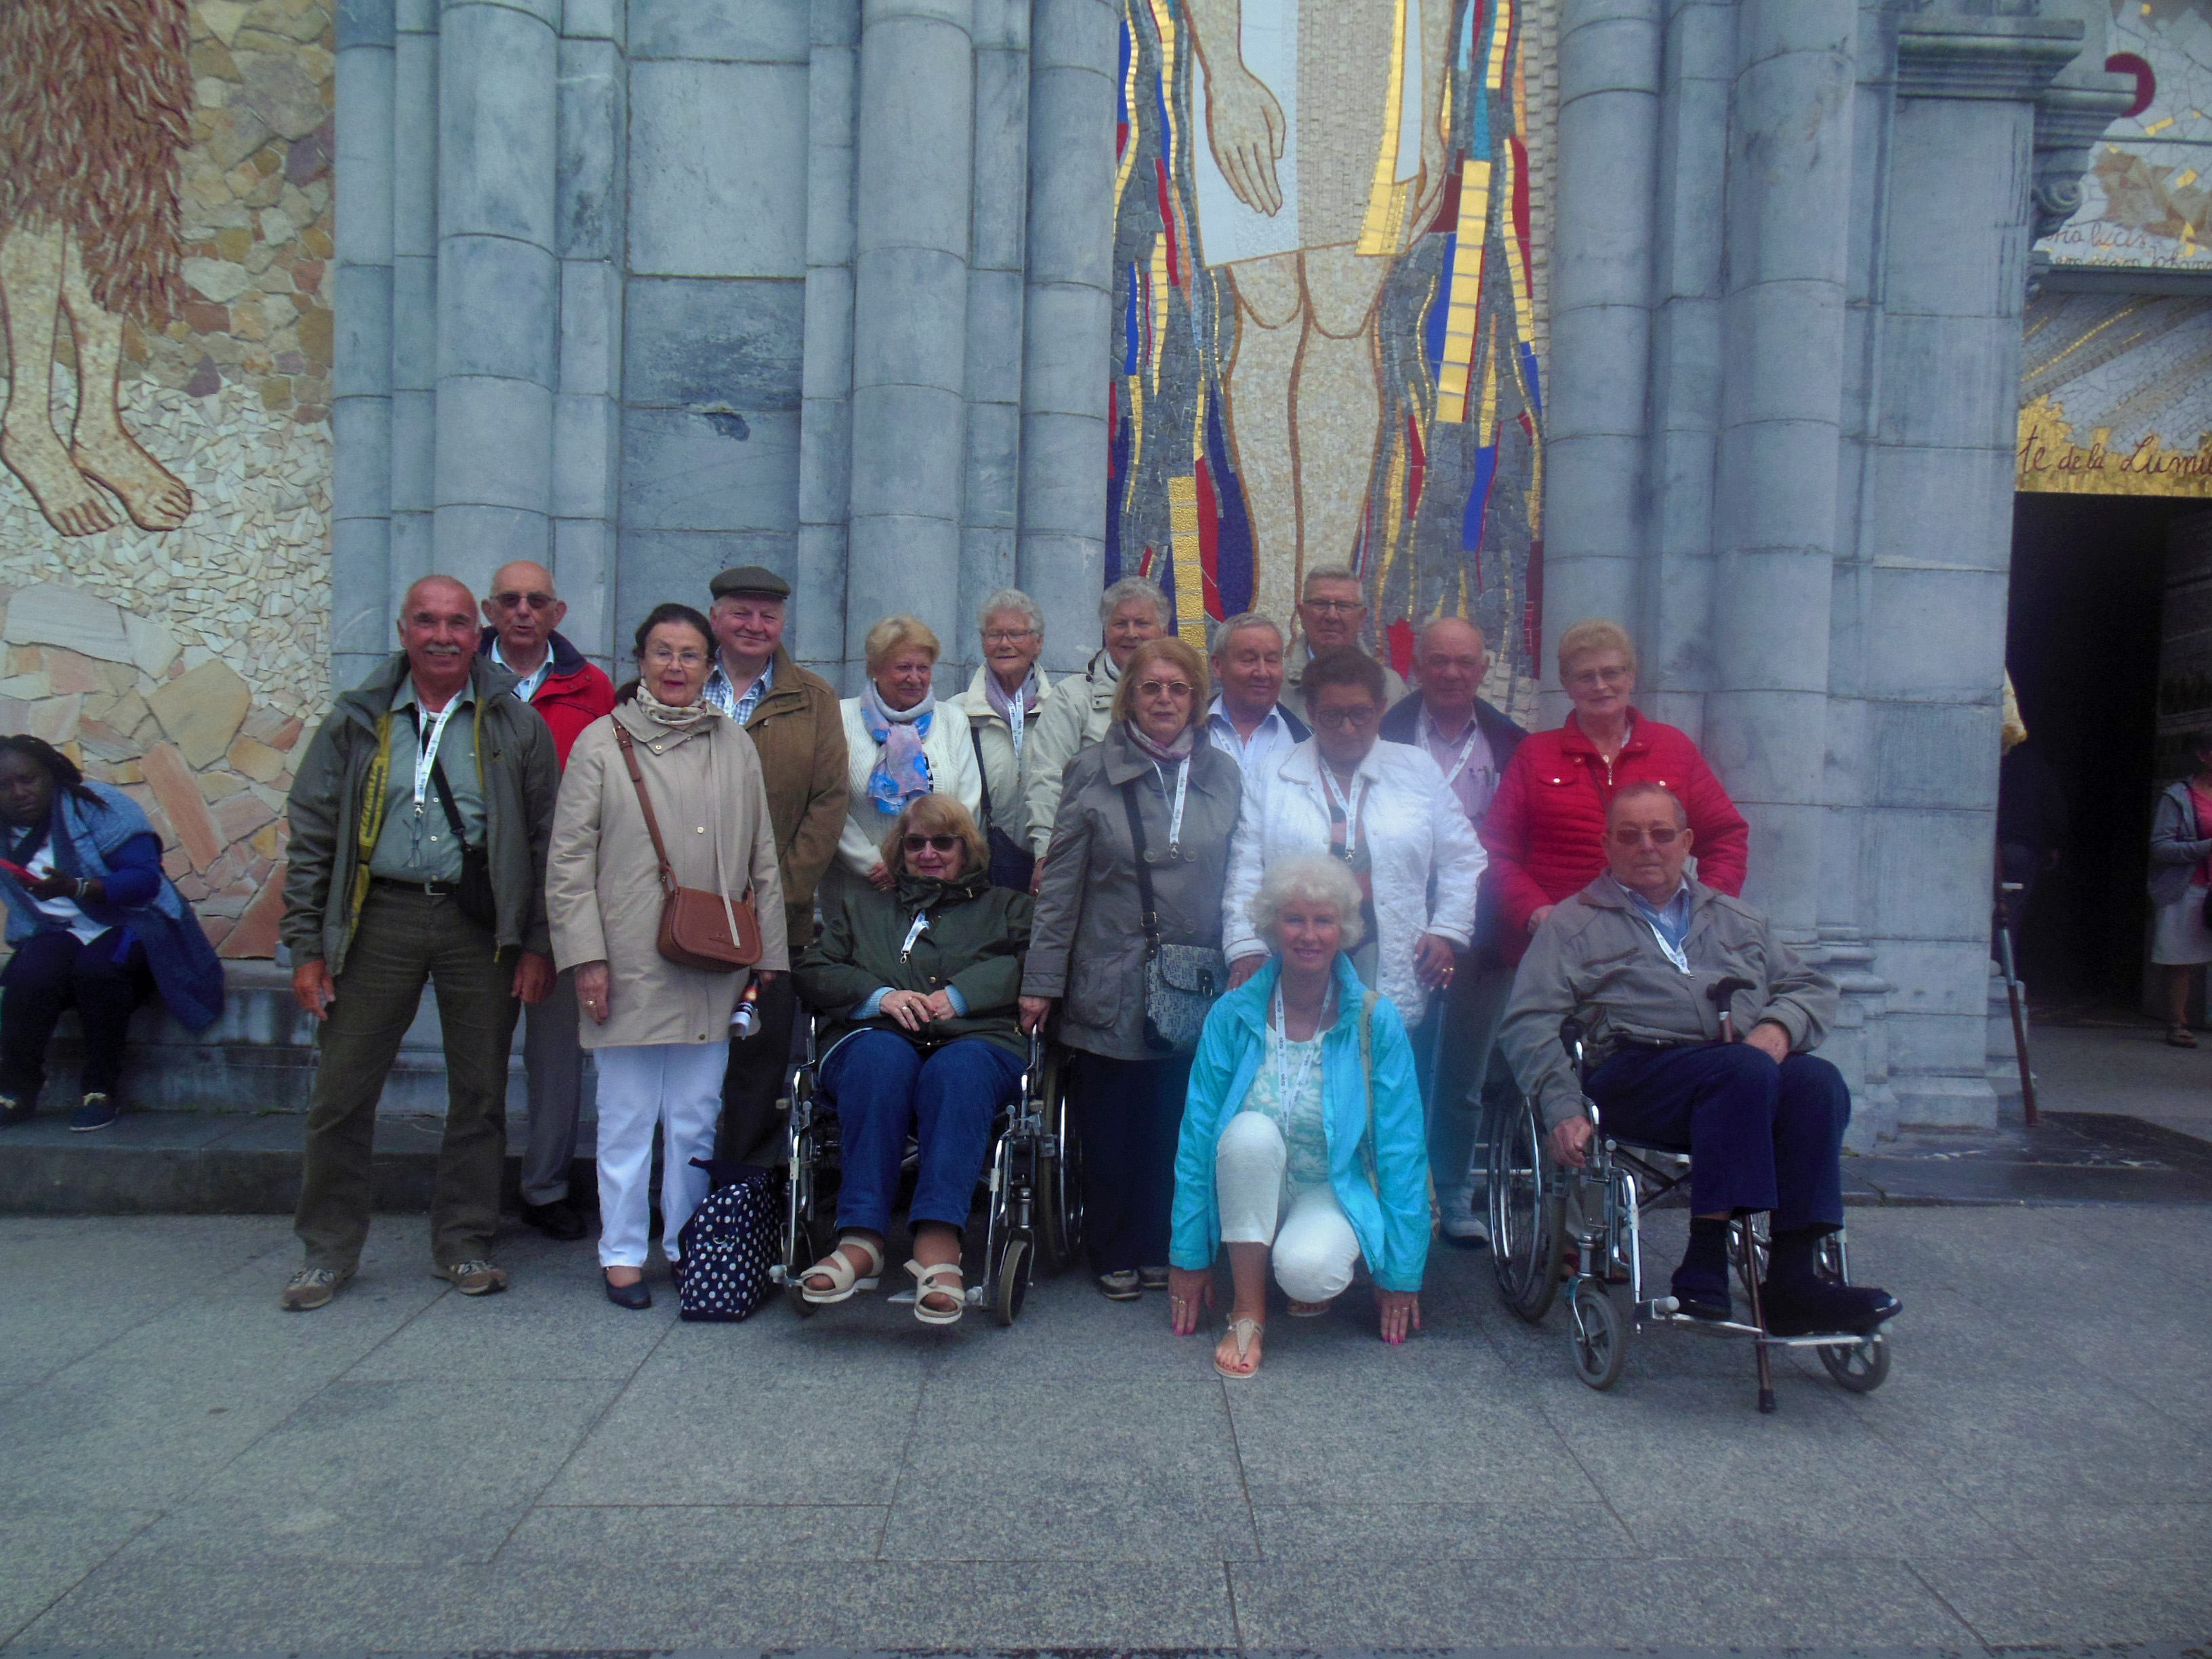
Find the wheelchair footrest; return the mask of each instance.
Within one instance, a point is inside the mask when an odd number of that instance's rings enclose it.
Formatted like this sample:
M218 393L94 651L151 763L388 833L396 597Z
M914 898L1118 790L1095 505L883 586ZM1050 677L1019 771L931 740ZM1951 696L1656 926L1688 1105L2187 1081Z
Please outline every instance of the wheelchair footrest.
M987 1301L987 1285L978 1284L965 1285L963 1294L965 1305L971 1307L983 1307ZM911 1288L892 1293L884 1300L896 1305L912 1305L916 1299L916 1291Z

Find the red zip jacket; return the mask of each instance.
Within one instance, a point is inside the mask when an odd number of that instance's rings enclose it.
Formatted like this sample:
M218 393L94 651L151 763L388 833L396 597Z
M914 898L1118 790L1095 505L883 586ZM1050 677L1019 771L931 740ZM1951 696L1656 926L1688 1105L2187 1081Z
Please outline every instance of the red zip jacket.
M558 764L564 769L572 745L584 729L602 716L611 714L615 703L614 686L607 675L587 660L557 631L551 636L552 662L550 670L531 699L532 707L543 717L552 733ZM481 635L479 653L489 659L495 633L487 627Z
M1531 733L1515 750L1480 831L1505 919L1499 944L1508 962L1517 962L1528 945L1528 919L1537 908L1572 896L1607 868L1602 835L1610 800L1620 787L1630 782L1660 782L1681 798L1689 818L1698 881L1731 896L1740 896L1747 873L1748 826L1686 732L1632 710L1630 739L1610 767L1571 716L1562 727Z

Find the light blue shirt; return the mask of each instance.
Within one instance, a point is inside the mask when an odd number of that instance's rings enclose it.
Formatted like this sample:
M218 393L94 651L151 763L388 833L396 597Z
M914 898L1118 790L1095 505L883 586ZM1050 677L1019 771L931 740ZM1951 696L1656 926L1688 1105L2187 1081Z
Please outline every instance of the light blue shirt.
M860 1005L854 1009L850 1018L857 1021L876 1018L882 1013L882 1002L892 988L883 987L875 991ZM968 1012L967 1000L957 987L944 987L957 1016L964 1018Z
M773 685L773 657L743 696L737 695L719 656L703 690L703 699L730 717L740 728L744 727L763 695Z
M1691 921L1692 894L1686 879L1664 907L1655 907L1640 894L1615 880L1616 884L1638 914L1653 927L1673 952L1680 953Z
M1206 731L1212 745L1237 760L1247 778L1256 775L1263 765L1292 749L1297 742L1279 707L1272 708L1248 739L1242 738L1226 714L1223 700L1218 695L1210 708Z
M514 695L526 704L531 702L536 693L550 674L553 660L553 653L550 646L544 659L538 669L526 676L521 676L504 658L501 641L495 636L490 653L492 661L512 673L518 673L518 682L514 690Z

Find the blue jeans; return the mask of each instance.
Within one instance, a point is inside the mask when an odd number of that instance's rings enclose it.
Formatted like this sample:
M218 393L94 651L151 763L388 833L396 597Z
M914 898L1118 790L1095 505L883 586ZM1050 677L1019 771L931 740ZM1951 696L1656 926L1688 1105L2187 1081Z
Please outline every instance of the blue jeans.
M995 1109L1018 1091L1023 1062L1013 1053L985 1038L966 1036L924 1056L905 1036L869 1029L839 1042L822 1068L821 1086L837 1112L841 1129L842 1171L838 1208L838 1228L887 1234L907 1136L915 1132L919 1144L919 1176L909 1212L910 1225L935 1223L964 1230L988 1151Z
M1626 1048L1615 1054L1589 1076L1587 1086L1607 1132L1632 1140L1692 1150L1691 1207L1695 1216L1771 1210L1776 1231L1842 1224L1839 1151L1850 1112L1849 1090L1837 1067L1815 1055L1795 1054L1780 1064L1747 1045L1709 1043L1668 1048Z

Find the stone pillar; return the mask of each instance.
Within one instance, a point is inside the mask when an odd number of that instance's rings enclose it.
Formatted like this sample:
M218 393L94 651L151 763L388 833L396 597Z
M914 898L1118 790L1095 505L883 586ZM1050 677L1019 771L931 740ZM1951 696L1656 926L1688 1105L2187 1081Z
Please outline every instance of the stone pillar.
M392 543L386 609L393 616L405 586L434 567L433 550L437 318L438 33L435 0L398 0L390 140L392 156L393 324L391 340L392 428L391 477Z
M1103 0L1034 0L1030 51L1026 271L1023 330L1018 584L1037 599L1047 617L1046 665L1055 672L1079 669L1097 647L1097 597L1103 582L1108 489L1107 389L1110 320L1115 128L1120 8Z
M1831 586L1836 540L1857 7L1854 0L1747 0L1741 10L1726 224L1728 289L1722 335L1723 403L1717 474L1711 643L1715 684L1705 697L1705 749L1753 827L1748 896L1767 911L1786 939L1808 944L1816 935L1826 735Z
M553 571L568 611L562 631L580 649L611 672L615 665L616 529L619 470L627 74L623 56L623 8L609 0L566 0L559 44L558 158L556 231L560 273L561 318L557 386L553 415Z
M862 16L857 168L851 507L846 636L847 656L858 658L868 627L889 612L916 614L946 640L953 639L960 585L974 95L971 0L866 0ZM939 690L951 689L950 666L940 670Z
M493 569L512 558L550 561L552 425L561 284L555 246L559 0L447 0L440 18L437 354L434 556L438 568L483 591Z
M799 524L794 593L789 633L793 651L842 690L851 683L845 652L849 513L851 495L855 149L860 7L858 0L817 0L811 16L808 82L805 301L799 473Z
M337 328L334 343L331 670L336 690L356 685L392 641L386 586L390 550L391 355L392 311L392 216L393 18L391 0L349 0L338 12L336 262L333 277Z
M1027 158L1028 153L1030 0L975 0L975 125L970 267L968 289L967 450L958 637L946 639L947 653L965 673L980 659L975 620L979 605L994 591L1014 583L1017 571Z
M1543 568L1544 683L1554 684L1553 646L1562 629L1587 616L1611 616L1634 629L1644 540L1644 441L1651 339L1652 265L1662 40L1661 0L1561 0L1559 38L1558 205L1552 278L1551 388L1547 418L1546 535ZM1545 701L1547 722L1559 719L1565 703L1554 691Z

